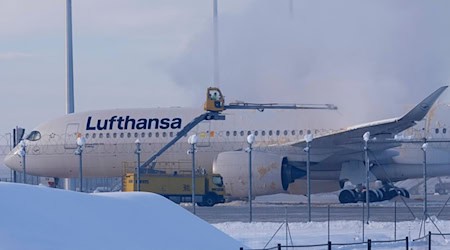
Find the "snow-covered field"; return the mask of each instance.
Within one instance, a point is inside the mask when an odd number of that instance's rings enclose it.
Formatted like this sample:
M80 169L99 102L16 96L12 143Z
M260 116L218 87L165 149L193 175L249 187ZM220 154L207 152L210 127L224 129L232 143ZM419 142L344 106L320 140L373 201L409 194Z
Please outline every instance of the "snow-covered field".
M147 193L112 193L88 194L28 185L0 182L0 249L206 249L225 249L254 248L273 247L278 243L285 245L326 244L328 240L328 222L296 223L289 223L286 231L286 224L254 222L253 223L229 222L211 225L179 206L158 195ZM356 243L362 241L362 222L356 221L330 221L330 240L334 243ZM392 240L394 236L394 224L390 222L372 222L365 226L365 239L380 240ZM421 221L397 222L397 239L403 239L407 236L411 239L418 238ZM432 249L450 249L450 244L441 236L433 236ZM405 249L405 242L376 244L372 249ZM437 226L444 232L450 232L450 221L436 221ZM334 246L333 249L367 249L367 245L353 245L351 246ZM409 242L413 249L426 249L427 243L423 240L419 242ZM437 232L431 222L427 222L427 230Z
M288 230L286 233L286 224L280 223L266 223L255 222L251 223L235 222L230 223L224 223L214 224L214 226L238 240L250 248L262 249L267 245L267 248L274 247L279 243L285 246L286 242L290 245L303 245L326 244L328 240L328 226L327 222L296 223L288 223ZM362 225L361 221L330 221L330 241L333 243L358 243L362 242ZM365 225L365 240L370 239L374 241L394 240L394 227L393 223L381 222L372 222L368 225ZM397 223L397 239L404 239L407 235L410 240L418 238L421 221L417 221L401 222ZM450 249L450 243L441 236L432 235L432 249ZM373 244L373 249L405 249L405 241L391 243L379 243ZM410 242L409 244L412 249L427 249L428 245L425 239L420 241ZM450 232L450 221L436 221L437 225L441 231ZM333 249L367 249L367 245L362 245L342 246L334 246ZM436 229L431 222L427 222L426 229L437 233ZM326 247L322 247L314 249L326 249ZM267 244L272 236L275 237ZM445 237L450 240L450 235ZM297 248L300 249L312 249L310 248Z

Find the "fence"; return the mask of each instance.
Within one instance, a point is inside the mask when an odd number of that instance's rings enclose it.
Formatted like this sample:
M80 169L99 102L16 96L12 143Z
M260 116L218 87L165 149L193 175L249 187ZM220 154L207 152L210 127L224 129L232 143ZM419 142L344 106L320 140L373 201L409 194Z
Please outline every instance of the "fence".
M440 236L444 238L446 240L445 236L450 236L450 233L432 233L430 230L427 235L424 235L424 236L413 240L413 242L417 242L422 240L426 240L427 244L427 249L430 250L432 249L432 236Z
M354 217L351 220L344 229L357 237L352 236L353 240L342 238L342 232L337 230L337 234L330 234L330 227L333 231L342 228L341 220L348 220L348 218L340 218L338 223L332 226L334 220L330 220L330 205L328 205L328 223L322 220L322 222L317 221L317 228L322 229L322 233L318 232L318 234L314 233L315 228L310 226L305 220L296 220L302 224L294 224L295 230L292 235L287 220L287 207L285 207L285 220L278 229L274 228L275 233L266 244L256 245L250 249L254 250L263 249L354 249L407 249L411 247L423 249L450 249L448 242L445 236L450 235L442 233L440 229L448 228L447 223L445 221L438 221L436 217L430 217L426 220L419 220L423 213L422 207L416 205L411 208L402 207L403 213L409 214L411 220L401 220L404 222L400 226L402 236L397 238L397 227L396 220L398 219L397 212L397 205L394 201L393 213L389 216L386 216L390 209L385 203L382 207L385 219L394 219L393 221L387 220L380 221L384 226L368 227L364 234L364 221L359 222L354 220L359 215L351 212ZM429 234L422 237L420 232L428 232L426 231L419 231L419 229L425 228L425 223L439 233L435 233L429 232ZM286 231L285 240L279 237L275 237L285 225ZM383 228L385 233L373 235L374 228ZM420 238L416 239L410 234L417 229ZM342 209L337 211L338 216L343 216ZM336 206L336 208L351 208L348 206ZM446 240L441 241L434 236L442 237ZM295 213L295 216L306 216L303 214ZM375 240L373 238L382 236L381 240ZM434 204L433 209L437 211L438 207L434 207L439 204ZM356 234L361 233L362 228L362 238ZM284 244L273 245L281 241ZM371 230L372 234L370 238L368 235ZM415 216L413 210L417 211ZM328 241L326 233L328 230ZM306 240L311 237L312 240ZM306 227L306 231L302 232ZM320 237L324 237L321 241ZM319 210L319 207L314 208ZM346 214L349 214L347 209ZM405 233L405 226L407 231Z
M394 240L380 241L373 241L369 238L366 242L352 243L333 243L329 240L327 244L322 244L300 245L294 245L284 246L280 244L277 244L277 246L269 248L260 249L250 249L252 250L278 250L292 248L292 249L299 248L305 248L309 249L315 247L327 247L328 250L331 250L333 246L350 246L363 245L367 245L367 249L370 250L372 249L373 244L393 243L400 242L405 242L405 249L408 250L409 248L409 240L407 236L405 239ZM242 248L241 246L240 250L244 250L243 246Z
M290 249L288 248L295 249L299 249L304 248L309 249L317 247L325 247L329 250L333 249L333 246L339 247L346 246L358 246L366 245L368 250L371 250L374 245L393 243L404 242L404 249L408 250L410 245L409 237L405 237L405 239L391 240L373 240L369 239L365 242L347 243L333 243L330 241L324 244L297 245L287 245L277 244L277 246L267 248L257 249L259 248L246 249L241 246L240 250L273 250ZM412 239L412 243L417 242L415 243L422 241L426 241L426 249L432 250L432 236L438 236L442 237L446 240L445 236L450 236L450 233L433 233L429 230L428 234L416 239ZM425 249L424 247L420 249Z

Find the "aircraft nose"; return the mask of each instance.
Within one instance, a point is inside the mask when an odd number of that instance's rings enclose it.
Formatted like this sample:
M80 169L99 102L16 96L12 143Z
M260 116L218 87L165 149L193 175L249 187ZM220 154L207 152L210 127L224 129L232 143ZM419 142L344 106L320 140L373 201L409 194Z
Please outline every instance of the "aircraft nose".
M8 167L14 170L19 171L21 170L22 166L22 160L18 151L17 148L15 148L5 156L4 160L4 164Z

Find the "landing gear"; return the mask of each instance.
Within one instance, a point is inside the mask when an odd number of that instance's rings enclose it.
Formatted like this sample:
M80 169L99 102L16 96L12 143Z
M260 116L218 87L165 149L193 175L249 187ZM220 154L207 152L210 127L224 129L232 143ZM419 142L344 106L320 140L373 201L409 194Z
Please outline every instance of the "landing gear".
M399 187L385 185L382 188L369 190L369 202L377 202L386 200L390 200L398 195L408 198L411 197L409 193L406 189L402 188L397 188ZM355 203L359 201L366 202L366 190L352 189L345 189L340 192L339 197L339 201L342 203Z

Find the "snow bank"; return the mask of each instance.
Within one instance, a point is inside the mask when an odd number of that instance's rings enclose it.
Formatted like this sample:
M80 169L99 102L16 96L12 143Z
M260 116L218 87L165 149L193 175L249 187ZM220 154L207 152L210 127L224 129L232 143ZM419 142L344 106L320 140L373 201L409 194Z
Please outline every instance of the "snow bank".
M88 194L36 186L0 182L0 198L2 202L0 209L0 249L7 249L143 249L238 249L243 245L235 240L184 209L161 196L149 193L114 193Z

